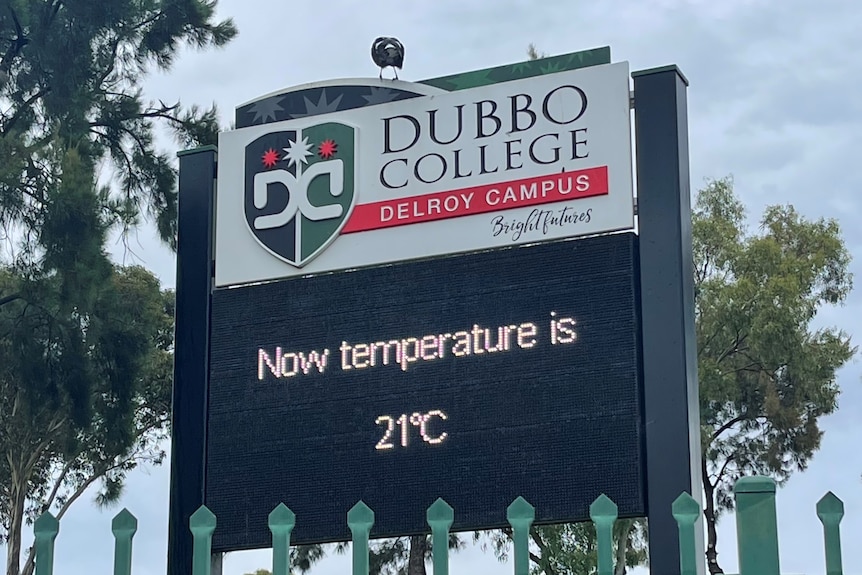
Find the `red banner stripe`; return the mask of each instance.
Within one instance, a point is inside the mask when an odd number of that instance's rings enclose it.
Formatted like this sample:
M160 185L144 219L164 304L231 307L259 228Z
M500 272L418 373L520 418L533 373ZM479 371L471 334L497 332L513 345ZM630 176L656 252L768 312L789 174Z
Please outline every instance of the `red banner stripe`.
M356 205L342 233L352 233L479 214L608 194L608 174L607 165L577 171L556 173L542 176L409 197Z

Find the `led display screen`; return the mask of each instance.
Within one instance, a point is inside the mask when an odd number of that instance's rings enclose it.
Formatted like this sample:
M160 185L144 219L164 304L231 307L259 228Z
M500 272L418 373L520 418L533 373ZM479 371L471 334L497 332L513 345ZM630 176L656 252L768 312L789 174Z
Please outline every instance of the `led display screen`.
M621 516L645 515L644 458L636 235L627 233L426 260L214 291L212 303L205 501L218 518L212 548L222 551L272 546L267 517L281 501L297 514L292 544L348 540L347 511L361 499L376 512L372 538L427 532L426 509L440 496L455 508L455 531L506 526L506 507L520 495L536 507L536 524L588 520L590 503L603 492L618 504Z

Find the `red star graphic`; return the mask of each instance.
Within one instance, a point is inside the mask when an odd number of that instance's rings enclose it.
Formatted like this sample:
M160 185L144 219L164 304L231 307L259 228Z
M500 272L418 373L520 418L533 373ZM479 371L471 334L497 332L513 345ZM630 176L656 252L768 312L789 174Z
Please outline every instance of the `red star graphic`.
M263 165L267 168L271 168L275 166L279 158L277 153L274 149L270 148L263 154L262 159Z
M321 158L328 159L332 157L337 151L337 143L331 139L323 140L318 149L318 153Z

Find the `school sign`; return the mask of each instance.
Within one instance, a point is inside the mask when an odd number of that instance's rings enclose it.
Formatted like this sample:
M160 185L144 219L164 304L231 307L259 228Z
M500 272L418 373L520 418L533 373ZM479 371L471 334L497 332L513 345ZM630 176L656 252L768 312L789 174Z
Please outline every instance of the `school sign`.
M675 66L631 73L627 62L611 62L609 48L599 49L415 82L361 78L332 80L278 90L236 107L235 129L221 133L218 146L181 153L177 289L177 325L169 560L171 575L187 572L191 560L190 515L204 503L219 519L211 544L214 554L272 545L268 514L283 502L297 515L291 545L350 540L346 514L360 502L375 511L371 538L421 534L428 529L425 511L440 498L457 510L450 526L455 532L508 526L505 508L520 497L535 507L535 525L590 520L590 505L602 494L616 502L618 516L649 518L651 568L658 573L679 574L679 545L670 505L681 491L699 495L700 478L685 98L686 81Z
M624 62L573 70L447 93L243 128L221 134L216 232L217 286L264 280L627 229L634 225L628 64Z

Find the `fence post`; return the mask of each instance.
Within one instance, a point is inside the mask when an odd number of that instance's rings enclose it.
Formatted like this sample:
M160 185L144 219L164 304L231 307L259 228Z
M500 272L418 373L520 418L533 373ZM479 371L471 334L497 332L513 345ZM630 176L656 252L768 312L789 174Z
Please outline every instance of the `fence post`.
M529 575L529 535L531 526L535 518L535 508L520 496L511 503L507 509L507 519L513 530L514 552L514 575Z
M212 538L213 533L216 527L216 517L206 506L202 505L190 516L190 527L193 537L192 575L211 575L212 565L212 554L211 550Z
M695 499L687 493L683 492L672 504L672 513L677 522L679 530L680 564L681 575L697 575L697 563L699 559L697 550L695 525L701 514L701 508Z
M598 575L612 575L614 571L613 558L613 528L618 515L618 506L609 498L602 493L590 506L590 516L596 528L597 536L597 569Z
M779 555L775 496L776 488L775 482L770 478L761 476L741 477L735 485L737 536L740 575L780 575Z
M272 555L272 575L290 575L290 538L292 530L295 525L295 513L282 503L280 503L269 515L268 522L270 530L272 534L273 548Z
M431 528L432 532L432 557L433 575L448 575L448 548L449 532L454 519L454 509L440 497L428 509L426 514L427 522Z
M54 555L54 545L56 537L59 531L59 521L54 515L46 511L36 520L34 525L35 549L36 552L35 575L52 575L53 571Z
M137 529L137 519L125 507L115 516L112 522L112 530L115 540L114 567L114 575L131 575L132 550L132 541Z
M826 566L826 575L843 575L841 552L840 523L844 514L844 506L842 501L830 491L819 500L816 507L818 517L823 525Z
M374 523L374 514L373 510L360 500L348 513L348 525L352 534L353 568L353 575L368 575L369 571L369 538L370 530Z

